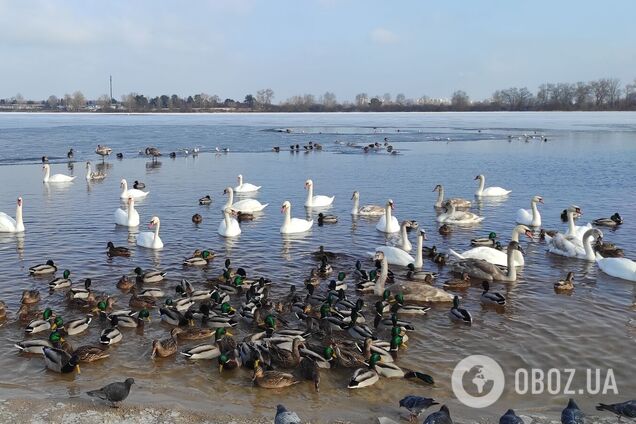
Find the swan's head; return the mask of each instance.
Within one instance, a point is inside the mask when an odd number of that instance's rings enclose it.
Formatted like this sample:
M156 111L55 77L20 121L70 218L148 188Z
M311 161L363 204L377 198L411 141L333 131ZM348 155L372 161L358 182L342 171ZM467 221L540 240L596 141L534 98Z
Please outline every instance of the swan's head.
M427 237L425 229L420 229L420 236L424 237L423 238L423 240L427 240Z
M305 189L307 189L313 186L313 181L311 179L307 179L309 180L306 180L304 185Z
M572 205L566 210L569 212L571 212L575 214L582 215L582 213L581 208L576 205Z
M85 166L87 170L88 168L89 170L90 165L90 161L87 161Z
M124 179L123 178L120 182L120 187L122 188L127 187L127 181Z
M131 195L130 197L128 197L127 203L130 207L131 206L134 204L134 199Z
M484 176L480 174L481 175L477 175L474 179L475 180L483 180L484 178Z
M239 214L236 211L228 207L229 208L225 208L223 212L225 213L223 214L227 214L227 215L236 217Z
M532 200L533 203L539 203L543 204L544 202L542 197L537 195L533 197Z
M22 206L22 203L23 201L21 197L18 197L17 200L17 206L20 207Z
M354 191L352 195L351 199L359 199L359 193L358 191Z
M434 191L432 192L438 191L442 189L442 186L439 184L437 184L432 191Z
M518 242L512 241L511 241L508 246L508 252L515 251L513 250L518 250L522 253L525 254L524 250L521 247Z
M394 203L392 199L388 199L387 204L386 202L386 206L390 207L392 210L395 209Z
M238 179L239 184L242 183L243 178L242 174L239 174L237 177L237 181Z
M533 239L534 238L534 234L532 230L528 227L524 225L519 225L519 229L523 231L527 238Z
M153 216L149 223L149 227L151 228L156 225L158 225L160 224L160 220L157 216Z
M281 213L283 213L289 209L291 208L291 203L288 201L283 202L283 203L281 207Z
M376 260L380 260L380 261L384 259L385 257L384 253L381 251L379 251L375 253L374 259Z
M228 195L233 193L233 189L230 187L226 187L224 190L223 194L228 194Z

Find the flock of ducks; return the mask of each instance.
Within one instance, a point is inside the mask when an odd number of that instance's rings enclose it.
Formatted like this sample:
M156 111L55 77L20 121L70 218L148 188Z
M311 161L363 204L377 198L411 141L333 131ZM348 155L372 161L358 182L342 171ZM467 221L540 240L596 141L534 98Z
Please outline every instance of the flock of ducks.
M197 287L185 279L171 291L154 286L165 281L164 271L135 269L132 276L126 274L115 284L117 289L130 294L128 308L115 309L113 296L95 294L89 277L80 285L72 283L69 269L55 278L58 268L53 259L28 269L33 278L46 279L52 293L65 292L69 310L86 313L82 318L67 320L47 306L43 311L34 310L41 300L39 290L24 290L17 320L25 324L25 340L14 345L25 354L41 355L47 368L58 373L80 372L79 365L109 358L109 346L125 341L122 328L144 328L152 310L158 310L162 321L173 327L166 338L153 340L151 359L182 355L190 360L216 360L219 372L240 368L251 370L253 384L264 389L288 387L309 379L319 391L321 373L331 369L350 370L349 389L367 388L383 378L409 379L424 385L434 384L433 377L421 370L408 370L396 364L407 347L408 333L416 327L404 318L425 315L433 302L449 302L449 319L469 324L474 320L469 311L461 307L459 297L432 285L438 274L423 270L425 257L442 266L449 260L455 276L443 286L451 290L464 289L479 281L482 289L481 303L503 309L507 300L502 294L492 291L489 283L516 281L517 268L525 264L518 238L522 235L532 238L542 225L538 205L543 203L542 196L532 196L529 209L519 209L509 245L501 247L494 232L471 241L473 248L460 254L450 249L448 256L425 246L426 232L414 221L399 221L393 214L394 202L389 199L384 205L360 205L360 192L354 191L351 215L377 218L376 229L383 233L401 233L397 246L379 246L369 254L376 262L372 270L364 270L359 260L354 269L343 268L338 254L321 248L311 256L319 262L306 281L303 293L293 284L281 299L270 298L271 281L263 276L249 276L245 267L234 268L228 258L221 274ZM623 257L605 258L594 250L604 234L593 225L577 226L574 220L581 215L581 209L573 205L566 210L568 229L564 232L542 231L549 253L596 262L604 273L636 282L636 263ZM234 203L234 192L249 196L262 188L244 181L239 174L237 186L224 189L228 197L217 233L228 238L241 234L238 214L260 214L268 205L247 197ZM444 186L437 185L438 198L436 202L440 234L452 233L452 226L481 222L483 218L469 211L472 201L458 198L444 199ZM131 189L122 178L120 198L128 205L115 211L113 220L119 226L138 227L141 221L134 202L150 194L138 180ZM281 234L306 233L314 221L291 217L291 202L285 201L280 208L284 216ZM150 249L165 247L159 235L160 221L156 215L149 220L152 231L137 234L136 245ZM129 379L110 388L88 393L116 404L126 398L134 381ZM17 198L16 219L0 212L0 232L25 232L22 214L23 198ZM307 208L323 208L332 205L336 197L314 194L314 182L309 178L305 183ZM68 335L76 338L96 322L103 328L98 341L74 348L65 339ZM208 267L216 255L211 250L197 250L183 262L184 267ZM415 417L436 401L411 396L399 402ZM511 191L500 187L485 187L485 177L479 174L476 197L506 197ZM69 183L76 177L50 173L50 166L45 162L43 183ZM425 419L428 424L453 423L446 405ZM594 225L615 227L623 223L619 213L594 221ZM292 423L299 417L279 405L275 422ZM572 291L574 275L570 272L564 280L555 283L555 292ZM108 257L130 257L129 249L108 243ZM250 329L241 341L234 339L231 330L240 325ZM337 223L337 217L320 212L318 225ZM407 272L398 280L389 265L406 266ZM417 240L414 258L408 232L417 228ZM519 423L512 410L502 417L502 423ZM87 164L87 180L103 178ZM105 157L113 150L98 145L97 153ZM213 203L209 194L198 200L202 206ZM7 320L6 306L0 302L0 319ZM183 346L185 341L206 341L192 346ZM603 407L618 414L618 405ZM355 288L357 298L349 297L350 287Z

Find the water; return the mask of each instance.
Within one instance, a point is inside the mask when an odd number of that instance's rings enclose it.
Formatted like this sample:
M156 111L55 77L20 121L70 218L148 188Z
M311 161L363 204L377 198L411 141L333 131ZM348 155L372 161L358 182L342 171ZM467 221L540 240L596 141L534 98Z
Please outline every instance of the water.
M487 113L475 114L126 115L0 115L0 174L0 209L14 217L16 196L24 199L25 236L0 235L0 296L14 314L23 289L38 288L44 295L39 308L49 305L69 319L82 313L68 308L62 292L48 294L47 280L28 277L28 267L51 258L77 282L90 276L95 292L114 294L121 309L128 306L128 297L114 287L118 277L138 266L168 271L167 291L184 276L203 288L205 279L220 274L224 256L247 269L249 276L267 275L274 281L274 297L301 283L315 263L308 254L320 245L357 259L387 241L370 220L350 218L351 192L360 190L362 204L381 204L392 197L398 219L415 219L427 230L429 242L442 250L467 251L470 239L494 231L507 241L517 208L528 208L531 196L541 194L546 202L540 208L545 228L565 229L558 214L573 202L583 209L582 223L620 211L626 224L615 231L604 230L606 240L617 244L634 260L636 209L636 113ZM18 356L11 344L23 338L23 325L8 320L0 330L0 393L5 397L66 397L128 375L139 381L131 400L227 413L271 416L272 405L281 402L318 423L340 418L365 423L380 415L397 417L397 400L408 394L428 395L448 404L456 418L493 420L510 406L526 414L559 415L568 395L518 395L510 382L516 368L574 368L578 370L573 387L584 387L584 368L613 368L620 393L619 397L576 395L581 407L591 412L596 402L632 398L636 390L633 358L636 323L634 283L608 277L593 264L548 255L542 242L523 240L527 263L516 284L492 284L510 300L503 313L480 306L478 284L461 294L476 322L470 327L449 322L446 305L434 307L426 317L413 319L416 329L397 364L432 374L437 382L433 389L410 382L385 379L365 390L347 391L348 370L324 372L321 393L315 393L309 382L291 389L269 391L251 387L251 373L240 370L219 375L214 361L188 362L181 356L150 361L151 340L168 336L169 327L159 322L156 311L142 334L124 329L124 342L112 347L109 360L83 366L81 376L61 376L45 371L42 358ZM469 354L488 354L501 363L509 382L500 401L485 410L467 409L454 399L449 378L455 364ZM445 239L436 232L433 186L443 182L448 196L472 198L478 173L486 174L486 183L514 190L504 202L485 201L473 210L486 218L479 226L457 229ZM128 230L114 227L113 213L119 206L119 179L144 180L151 195L136 204L144 226L154 214L160 217L164 250L155 253L130 244ZM225 186L234 186L239 172L249 182L263 186L256 199L269 204L261 218L242 224L242 235L229 241L217 235ZM305 216L303 180L312 177L316 193L337 196L329 212L339 216L339 224L315 227L305 235L282 238L280 204L290 199L293 216ZM100 160L93 152L98 142L126 155L122 162L111 157L103 167L109 175L102 183L86 184L82 159ZM198 145L207 153L217 146L230 148L229 154L203 153L196 157L161 158L157 165L135 153L149 145L157 145L164 153ZM219 254L206 270L182 269L181 260L196 248L211 248ZM69 185L43 184L39 158L45 153L52 160L52 173L73 173L80 176ZM365 144L387 138L402 154L368 153L335 141ZM551 286L569 271L576 272L576 288L572 296L556 295ZM325 151L308 153L271 152L271 147L321 142ZM108 241L134 249L132 258L106 259L105 246ZM86 333L68 338L73 344L96 343L102 326L97 319ZM536 132L549 140L508 141L508 137ZM450 277L447 269L425 261L425 269L440 271L438 286ZM73 146L78 162L69 171L65 155ZM208 193L215 199L211 206L198 206L197 199ZM344 259L335 268L351 271L354 259ZM203 215L203 223L197 226L190 221L194 212ZM242 326L235 331L241 339L249 329ZM393 266L398 277L405 271Z

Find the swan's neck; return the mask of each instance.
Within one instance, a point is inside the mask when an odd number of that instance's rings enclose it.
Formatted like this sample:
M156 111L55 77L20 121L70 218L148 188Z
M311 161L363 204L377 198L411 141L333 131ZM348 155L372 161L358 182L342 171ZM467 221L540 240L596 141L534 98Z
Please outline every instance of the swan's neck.
M160 224L161 223L157 222L154 234L154 239L155 243L157 241L159 237Z
M25 230L24 229L23 219L22 210L22 206L21 204L16 206L16 231L20 232Z
M133 214L135 211L134 206L134 202L130 202L129 206L128 207L128 213L127 215L130 222L132 219Z
M374 288L374 291L377 296L382 296L383 292L384 294L386 280L388 276L388 263L386 257L382 259L380 275L376 281Z
M91 165L89 164L87 164L86 169L86 179L89 181L92 173Z
M359 197L354 197L353 204L353 208L351 212L352 215L357 215L359 212Z
M448 205L449 210L448 212L449 216L454 216L456 212L456 210L455 205L451 202L449 202Z
M531 201L532 217L532 225L535 226L538 221L539 217L539 213L537 203L535 200Z
M50 177L50 168L48 167L45 168L45 172L44 181L47 182L48 182Z
M390 224L392 218L391 207L390 205L387 205L385 209L385 230L388 232Z
M233 190L229 189L227 195L228 193L228 199L225 205L224 204L224 208L231 208L233 204Z
M596 258L595 253L592 247L591 243L591 239L595 237L593 235L590 231L590 234L586 234L584 237L583 244L586 259L591 261L595 261Z
M475 193L479 195L483 192L485 184L485 177L484 179L483 177L479 179L479 186L477 192Z
M574 235L576 232L574 220L574 212L570 211L567 212L568 224L568 235Z
M284 224L282 224L286 227L290 225L291 223L291 206L285 209L284 216Z
M511 281L515 281L517 277L517 272L516 268L514 264L514 250L509 250L507 253L507 276L510 282Z
M224 211L224 218L226 229L226 230L230 228L231 224L230 214L226 211Z
M243 184L243 178L241 174L238 178L238 185L240 188Z
M435 207L439 208L442 207L443 202L444 198L444 188L442 187L440 187L438 191L438 196L436 204L435 202Z
M128 190L127 181L124 180L122 184L122 194L127 192Z
M306 204L310 206L313 205L313 185L309 185L307 188L307 193Z
M525 233L521 225L516 225L518 226L515 226L512 232L511 239L511 241L519 242L519 238L520 234Z
M417 248L416 252L415 263L414 264L415 268L420 269L423 267L423 240L424 238L422 234L419 234L417 238Z
M407 231L407 226L406 224L402 224L400 229L401 239L401 248L406 251L409 250L409 243Z

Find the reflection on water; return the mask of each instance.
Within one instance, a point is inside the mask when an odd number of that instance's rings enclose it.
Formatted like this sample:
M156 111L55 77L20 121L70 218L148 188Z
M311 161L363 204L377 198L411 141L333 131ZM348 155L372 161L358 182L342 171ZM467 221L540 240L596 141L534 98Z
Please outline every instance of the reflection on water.
M398 219L413 219L428 232L425 245L462 252L470 248L469 240L494 231L507 241L518 208L527 208L531 195L542 194L546 204L540 206L545 228L565 229L558 216L572 202L584 208L581 223L619 211L626 224L604 235L634 259L636 205L625 196L635 192L636 137L633 127L613 132L591 128L575 115L549 115L550 143L507 143L500 135L525 127L544 128L543 115L521 116L519 125L508 128L512 114L495 119L492 115L405 115L320 116L339 125L343 142L354 141L364 145L377 140L372 131L343 130L350 119L366 120L368 127L411 128L394 141L403 154L396 157L379 154L341 154L333 134L266 132L279 117L251 116L245 125L220 125L232 151L249 148L263 153L200 154L196 161L180 156L157 169L146 157L127 154L123 161L108 160L103 165L110 175L101 183L42 184L41 165L0 166L0 191L0 211L13 212L17 195L24 197L25 236L0 235L0 296L14 316L23 289L40 289L44 298L38 307L49 305L70 319L84 314L69 308L62 291L48 294L48 278L29 278L28 267L52 258L61 269L70 269L75 285L90 277L97 292L113 294L118 309L128 308L129 297L115 288L118 278L137 267L167 271L167 281L158 285L170 295L182 277L200 287L222 272L224 258L231 258L233 267L245 267L249 277L267 276L273 280L272 296L281 296L294 283L302 294L302 283L316 263L309 253L321 246L343 255L333 266L352 274L355 259L363 259L364 270L374 266L367 253L386 243L394 244L400 236L383 234L374 229L378 218L350 217L352 191L363 192L362 204L384 204L389 197L396 201ZM483 416L490 421L507 407L558 416L565 397L546 395L521 398L508 389L500 401L486 411L467 410L455 401L450 388L450 375L455 364L469 354L489 354L501 363L508 377L518 368L613 368L621 394L636 393L633 360L635 329L635 284L603 275L594 264L547 255L543 242L521 238L527 262L515 284L493 284L493 288L509 297L504 310L481 307L479 284L462 291L462 303L476 318L471 327L450 323L447 306L434 306L427 316L412 319L416 328L398 365L431 373L437 382L433 389L408 381L382 380L374 387L352 393L345 389L350 371L324 372L319 395L307 384L272 392L252 388L250 373L239 370L219 375L215 364L205 361L190 363L182 356L150 361L151 340L166 337L170 328L158 320L156 311L142 333L124 330L124 342L110 348L109 360L83 366L80 376L61 376L44 371L42 358L17 355L12 343L24 337L23 324L7 321L0 332L0 366L5 396L61 396L78 393L123 376L133 376L139 383L135 398L199 409L271 416L271 406L281 402L317 423L340 418L363 423L378 415L396 417L397 401L407 394L429 396L450 404L454 416L476 421ZM472 210L486 219L473 227L453 227L452 235L439 236L432 186L443 182L447 197L473 198L478 173L485 173L489 182L513 190L507 199L482 199ZM251 221L241 222L242 235L231 240L218 235L224 187L235 185L238 172L263 189L251 196L271 205ZM301 209L307 195L302 183L311 176L320 192L337 196L328 213L338 215L338 224L318 226L303 234L280 235L283 217L278 208L288 198L293 204L292 216L317 220L317 209ZM113 145L127 146L132 153L152 143L168 152L194 143L175 135L173 148L154 143L151 132L159 124L170 135L190 124L191 117L150 117L151 124L105 130ZM114 225L113 212L121 205L119 180L143 179L151 195L135 201L142 226L131 229ZM135 246L135 237L155 214L161 218L161 236L166 247L158 251ZM269 152L272 145L304 144L316 139L326 146L321 154L286 155ZM184 268L181 263L195 248L216 250L217 255L207 268ZM575 289L571 296L555 295L552 285L569 271L575 272ZM105 323L96 318L85 335L68 337L72 344L95 343ZM484 128L478 142L433 143L441 125L452 140L469 139L475 128ZM106 258L106 242L131 248L132 258ZM326 126L311 116L293 118L281 128ZM424 269L439 272L438 288L449 278L448 267L439 267L426 259ZM576 399L585 410L591 410L598 399L584 394ZM80 125L67 131L103 136L101 130ZM213 205L198 206L198 198L208 193L216 194ZM251 329L243 323L235 329L239 340ZM76 155L93 150L95 146L77 146ZM201 213L203 222L193 226L192 214ZM347 277L350 295L355 298L351 277ZM164 388L177 384L180 390L168 393ZM138 145L130 145L130 132L134 132ZM399 279L406 271L394 266ZM415 231L408 234L415 247Z

